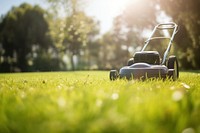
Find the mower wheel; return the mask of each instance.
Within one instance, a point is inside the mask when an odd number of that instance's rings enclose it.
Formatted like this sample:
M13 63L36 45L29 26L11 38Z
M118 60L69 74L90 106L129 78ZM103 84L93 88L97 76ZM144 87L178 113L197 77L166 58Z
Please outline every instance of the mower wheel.
M110 80L112 81L116 80L119 76L118 71L116 70L111 70L110 73Z
M168 69L174 69L173 80L175 80L179 78L179 68L178 61L176 57L177 56L170 56L168 60L167 65Z
M130 58L128 61L128 66L132 66L130 65L134 64L134 58Z

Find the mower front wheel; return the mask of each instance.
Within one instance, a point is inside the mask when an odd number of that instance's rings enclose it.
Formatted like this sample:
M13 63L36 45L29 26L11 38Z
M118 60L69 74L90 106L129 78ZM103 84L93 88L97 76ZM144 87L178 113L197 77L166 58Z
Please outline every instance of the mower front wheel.
M172 76L173 76L173 80L175 80L179 78L179 68L178 61L176 57L177 56L170 56L168 60L168 61L167 65L168 69L174 69L174 72Z
M119 76L118 71L116 70L111 70L110 73L110 80L112 81L116 80Z

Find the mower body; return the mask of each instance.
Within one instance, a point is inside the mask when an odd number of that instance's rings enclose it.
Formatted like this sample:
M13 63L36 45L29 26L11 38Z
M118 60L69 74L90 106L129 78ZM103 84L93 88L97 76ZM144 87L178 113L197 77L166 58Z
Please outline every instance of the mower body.
M162 78L164 79L168 77L173 78L174 73L174 69L167 69L169 68L165 65L160 64L160 57L158 52L154 51L145 51L141 52L136 52L134 56L134 62L133 64L129 66L125 66L121 68L119 72L120 78L133 79L140 79L155 78Z

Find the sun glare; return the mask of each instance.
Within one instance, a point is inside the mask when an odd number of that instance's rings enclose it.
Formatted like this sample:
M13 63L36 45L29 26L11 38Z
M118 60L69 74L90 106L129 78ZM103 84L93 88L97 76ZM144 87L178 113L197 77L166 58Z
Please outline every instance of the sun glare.
M102 28L101 31L101 33L104 33L112 27L112 23L114 18L122 13L126 8L129 5L136 2L139 3L140 3L144 0L85 0L89 2L89 7L87 7L86 11L89 16L93 16L99 20L100 20Z
M117 15L123 11L127 5L137 0L103 0L101 1L106 3L108 8L108 12L112 13L116 15Z

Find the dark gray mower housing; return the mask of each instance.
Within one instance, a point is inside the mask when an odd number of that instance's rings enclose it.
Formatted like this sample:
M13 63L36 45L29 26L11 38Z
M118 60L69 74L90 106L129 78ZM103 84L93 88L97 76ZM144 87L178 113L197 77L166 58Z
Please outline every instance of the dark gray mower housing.
M134 79L139 79L143 80L149 78L160 78L164 79L167 78L171 78L175 81L179 76L178 62L176 56L168 56L169 52L171 48L172 42L176 33L177 33L177 26L175 23L171 22L172 23L166 23L158 24L154 29L150 37L145 42L145 44L141 51L134 54L133 58L129 59L127 66L122 67L119 71L115 70L111 70L110 73L110 80L116 80L117 78ZM168 39L169 41L168 46L164 53L163 54L162 52L163 56L162 59L157 51L147 51L145 50L147 46L152 40L156 40L157 39ZM172 30L172 33L170 37L160 36L155 36L155 33L160 31L161 30Z

